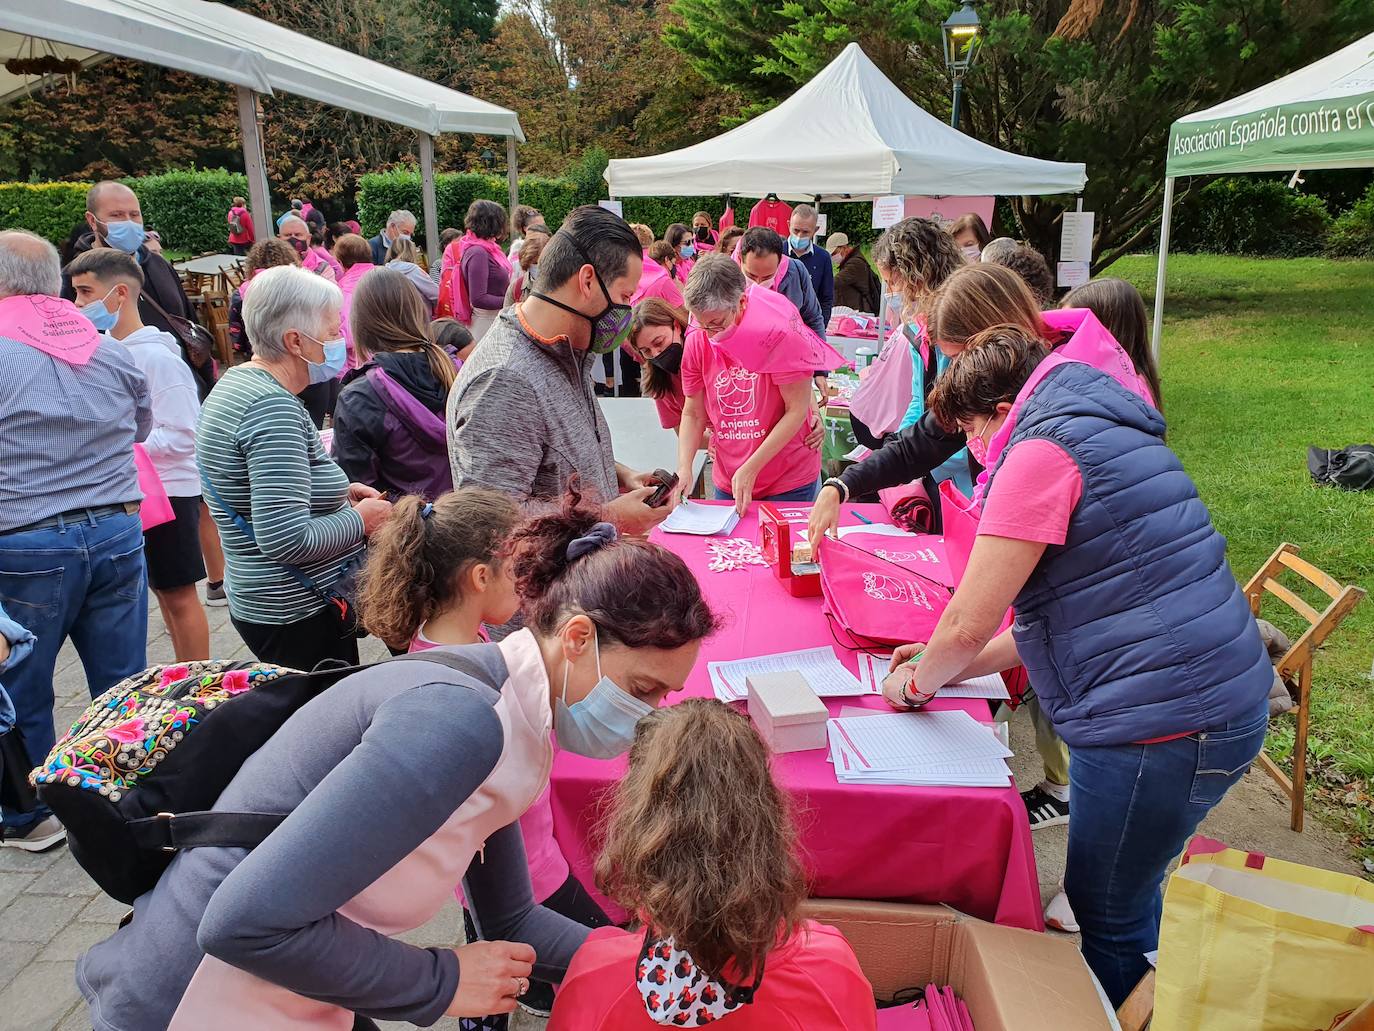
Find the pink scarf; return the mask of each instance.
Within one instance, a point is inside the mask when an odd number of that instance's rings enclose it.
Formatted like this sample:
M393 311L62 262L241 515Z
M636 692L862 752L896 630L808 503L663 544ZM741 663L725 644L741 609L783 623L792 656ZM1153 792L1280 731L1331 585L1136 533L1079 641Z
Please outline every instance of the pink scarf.
M455 263L461 264L463 250L468 247L475 246L485 250L497 264L509 274L511 270L511 263L499 245L493 240L479 238L469 229L464 236L449 246L457 249L454 255ZM471 324L473 311L460 269L454 276L456 283L454 311L459 321L465 324Z
M71 301L46 295L19 295L0 299L0 336L18 341L74 366L85 366L100 344L101 336L92 324Z

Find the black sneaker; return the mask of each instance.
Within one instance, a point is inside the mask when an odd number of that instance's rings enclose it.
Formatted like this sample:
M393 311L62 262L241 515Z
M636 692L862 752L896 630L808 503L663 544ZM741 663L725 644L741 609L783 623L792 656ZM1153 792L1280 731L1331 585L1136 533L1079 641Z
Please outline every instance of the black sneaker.
M1030 825L1032 831L1069 823L1070 805L1068 801L1061 801L1038 786L1021 793L1021 797L1026 806Z

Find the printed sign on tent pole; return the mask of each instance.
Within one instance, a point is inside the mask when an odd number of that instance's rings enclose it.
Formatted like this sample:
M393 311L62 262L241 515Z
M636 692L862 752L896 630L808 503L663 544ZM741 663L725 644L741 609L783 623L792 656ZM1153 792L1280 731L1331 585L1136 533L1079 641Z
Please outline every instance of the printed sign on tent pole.
M622 218L623 218L623 204L620 200L599 200L597 205L603 208Z
M1062 216L1059 261L1064 262L1091 262L1095 215L1093 211L1072 211L1065 211Z
M873 202L872 227L876 229L887 229L904 218L904 203L905 199L903 195L889 195L875 198Z

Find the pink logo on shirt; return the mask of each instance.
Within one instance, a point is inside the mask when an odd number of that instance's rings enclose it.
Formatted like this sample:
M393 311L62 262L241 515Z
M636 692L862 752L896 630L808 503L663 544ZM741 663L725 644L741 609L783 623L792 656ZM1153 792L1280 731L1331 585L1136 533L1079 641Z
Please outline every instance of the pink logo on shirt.
M0 336L11 338L75 366L85 366L99 345L101 338L91 321L70 301L46 295L21 295L0 299Z
M934 610L920 583L913 580L902 580L882 574L866 572L863 575L865 594L877 600L890 601L917 605L928 610Z

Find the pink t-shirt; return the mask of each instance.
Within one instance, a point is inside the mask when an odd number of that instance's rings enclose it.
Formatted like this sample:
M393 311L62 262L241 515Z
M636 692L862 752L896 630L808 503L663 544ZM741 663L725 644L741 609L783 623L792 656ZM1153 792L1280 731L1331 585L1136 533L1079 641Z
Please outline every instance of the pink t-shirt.
M720 490L730 491L733 475L754 453L783 415L786 408L778 386L812 378L809 370L783 375L751 373L712 344L702 330L693 330L686 339L681 370L682 389L685 396L702 395L708 424L713 432L715 454L713 481ZM800 488L819 479L820 453L806 445L807 426L805 422L760 472L753 489L753 498L761 499Z
M661 426L665 429L677 429L680 425L685 400L682 388L682 381L680 376L673 376L671 388L662 396L654 399L660 420Z
M1062 447L1047 439L1033 438L1015 444L1006 455L991 482L992 488L984 502L977 534L1059 545L1065 543L1069 521L1082 493L1081 473L1076 463Z
M568 863L554 837L550 790L547 785L534 803L518 820L525 846L533 896L537 902L543 902L551 896L563 885L570 875ZM417 632L408 649L412 654L441 646L425 638L422 627ZM466 904L461 885L455 889L455 896L461 904Z

